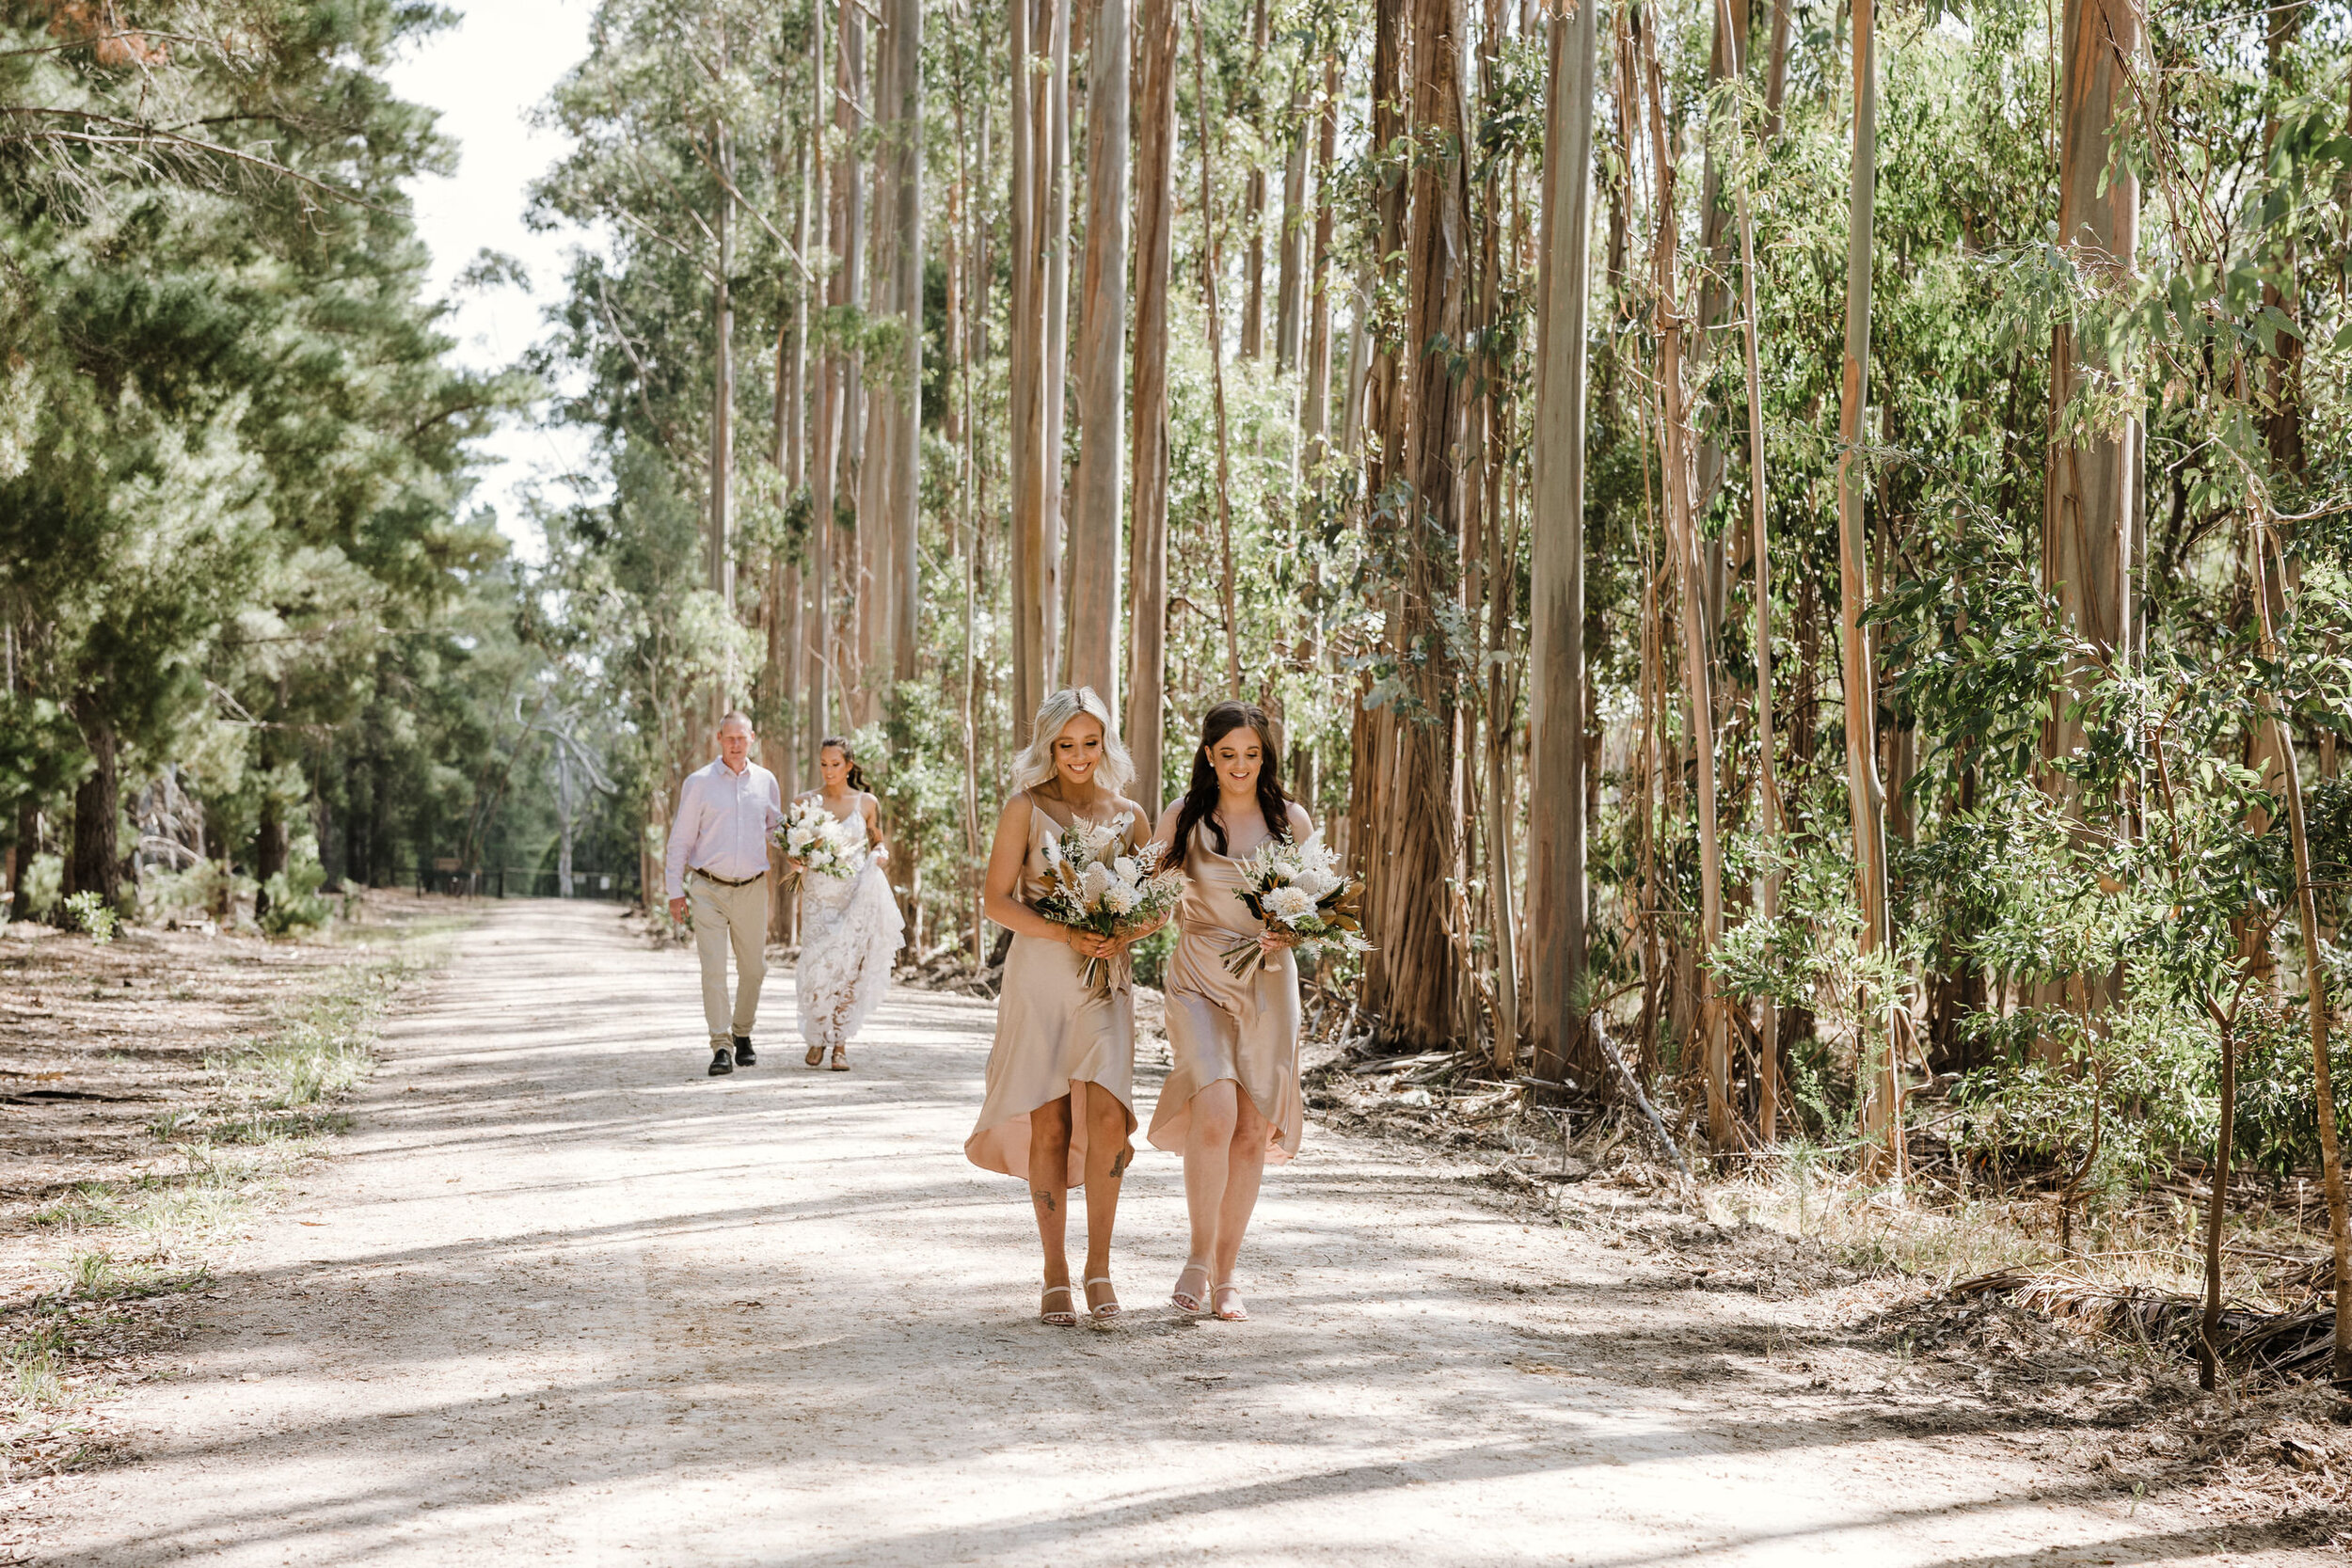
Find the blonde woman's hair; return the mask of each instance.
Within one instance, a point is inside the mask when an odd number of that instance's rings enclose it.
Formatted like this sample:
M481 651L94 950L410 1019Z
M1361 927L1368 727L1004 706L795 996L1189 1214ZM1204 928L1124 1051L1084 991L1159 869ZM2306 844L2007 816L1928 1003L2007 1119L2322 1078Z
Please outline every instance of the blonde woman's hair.
M1096 782L1114 794L1124 790L1136 777L1134 763L1120 736L1104 699L1090 686L1058 689L1044 699L1034 717L1031 740L1013 761L1010 779L1016 791L1032 789L1057 777L1054 745L1069 723L1082 715L1097 718L1104 731L1103 760L1096 766Z

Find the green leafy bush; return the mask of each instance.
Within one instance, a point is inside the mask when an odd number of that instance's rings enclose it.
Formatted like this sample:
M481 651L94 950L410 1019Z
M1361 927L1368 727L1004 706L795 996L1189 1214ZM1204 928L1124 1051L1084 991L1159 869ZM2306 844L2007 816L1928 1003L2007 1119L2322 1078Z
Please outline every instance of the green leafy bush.
M115 911L107 906L102 894L94 890L87 890L67 897L63 904L67 928L87 932L96 943L103 944L113 941L119 927L119 918Z
M259 920L267 934L281 936L322 927L332 916L332 906L320 893L326 877L313 847L306 842L295 846L285 869L272 875L263 885L268 896L268 906Z
M62 858L56 854L37 854L24 873L22 883L25 913L29 918L40 919L48 918L56 908L61 897L63 875Z

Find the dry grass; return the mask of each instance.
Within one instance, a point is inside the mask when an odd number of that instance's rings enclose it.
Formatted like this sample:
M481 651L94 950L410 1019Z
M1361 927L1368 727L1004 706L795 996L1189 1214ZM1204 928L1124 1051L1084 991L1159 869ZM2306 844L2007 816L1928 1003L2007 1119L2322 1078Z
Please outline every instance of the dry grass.
M103 1063L11 1077L87 1084L103 1108L76 1122L51 1117L48 1141L20 1137L10 1154L51 1170L101 1172L51 1185L44 1201L21 1211L13 1260L40 1267L0 1320L0 1462L9 1476L72 1465L82 1452L80 1409L119 1374L106 1369L159 1332L170 1299L210 1280L210 1264L345 1122L339 1104L368 1072L380 1021L401 989L441 962L462 920L407 917L299 943L230 942L165 950L191 961L149 995L145 1026L169 1028L175 1014L193 1014L199 1051L115 1053ZM108 974L85 974L119 960L119 951L64 939L40 938L46 990L111 1000ZM249 1017L243 1029L204 1025Z

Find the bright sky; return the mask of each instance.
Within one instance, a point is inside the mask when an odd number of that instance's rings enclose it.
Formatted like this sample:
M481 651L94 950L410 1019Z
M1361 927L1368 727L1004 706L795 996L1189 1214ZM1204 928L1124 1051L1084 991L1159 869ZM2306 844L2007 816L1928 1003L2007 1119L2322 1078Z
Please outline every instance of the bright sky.
M529 128L524 118L584 54L594 0L457 0L463 22L413 49L389 73L395 92L440 112L440 129L459 143L460 162L453 178L421 180L413 192L420 229L434 254L432 288L439 293L486 247L519 260L530 277L530 291L509 287L471 294L462 302L453 326L462 361L490 370L509 365L541 334L543 307L559 297L566 258L578 236L532 232L523 222L527 188L564 150L561 137ZM496 508L502 527L527 559L539 559L539 541L526 524L517 493L535 484L558 501L566 498L556 477L583 465L587 445L564 432L542 429L522 419L511 422L485 444L486 454L500 461L485 473L477 499Z

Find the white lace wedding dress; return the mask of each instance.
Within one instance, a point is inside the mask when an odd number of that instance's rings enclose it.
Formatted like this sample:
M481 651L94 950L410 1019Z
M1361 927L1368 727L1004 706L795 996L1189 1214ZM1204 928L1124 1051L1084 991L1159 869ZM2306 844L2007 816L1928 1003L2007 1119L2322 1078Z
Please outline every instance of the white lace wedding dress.
M800 878L802 938L795 985L801 1033L805 1044L829 1049L850 1040L888 990L894 956L903 943L904 921L882 867L869 860L850 879L809 874ZM867 842L867 829L862 812L846 819L861 847Z

